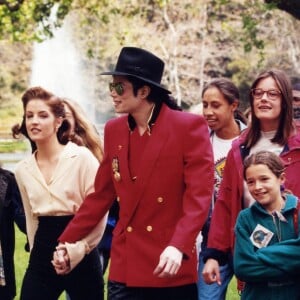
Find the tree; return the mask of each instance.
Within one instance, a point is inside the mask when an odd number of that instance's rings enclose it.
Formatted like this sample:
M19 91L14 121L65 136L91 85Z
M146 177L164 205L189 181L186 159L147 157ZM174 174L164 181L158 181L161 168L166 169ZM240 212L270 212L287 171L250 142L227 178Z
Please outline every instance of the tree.
M32 1L16 0L12 1L8 0L0 0L0 39L9 39L13 41L20 41L41 40L52 36L53 27L54 28L61 25L65 17L70 11L73 0L38 0ZM57 6L54 17L53 14L53 6Z
M200 102L203 85L212 78L222 76L230 78L241 88L246 102L247 89L255 76L261 69L269 66L282 68L290 74L297 75L300 58L299 33L299 21L269 3L267 4L262 0L150 0L66 0L62 1L46 0L21 1L17 10L13 11L0 2L0 34L11 37L12 32L15 40L41 39L52 35L52 29L62 24L62 20L70 25L74 39L84 61L82 71L87 81L87 86L94 87L94 94L99 110L107 107L109 97L104 77L96 76L102 71L113 67L121 46L132 45L145 48L159 55L166 63L163 83L170 89L177 100L185 109ZM4 8L17 16L15 24L1 19L1 12ZM9 31L2 30L7 22ZM52 18L53 10L56 17Z
M275 5L278 9L285 11L290 14L294 17L299 20L300 18L300 4L299 0L265 0L266 3Z

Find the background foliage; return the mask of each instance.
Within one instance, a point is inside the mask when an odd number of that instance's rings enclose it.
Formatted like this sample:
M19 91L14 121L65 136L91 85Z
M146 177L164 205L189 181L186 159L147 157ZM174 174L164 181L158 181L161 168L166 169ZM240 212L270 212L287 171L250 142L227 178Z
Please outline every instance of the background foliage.
M257 73L266 68L277 67L286 71L293 81L300 76L300 34L299 30L300 8L299 0L137 0L0 0L0 137L7 134L12 124L20 121L21 109L21 95L30 83L33 44L51 38L56 29L67 24L74 42L81 55L82 63L82 73L97 102L98 112L110 114L112 110L107 100L109 99L106 80L95 75L113 67L121 47L127 45L138 46L148 49L163 58L166 63L164 82L185 109L201 102L201 93L204 83L214 77L223 76L229 77L239 86L242 97L242 107L247 107L248 88ZM25 240L17 230L16 272L18 287L18 293L28 258L23 249ZM235 281L229 287L228 299L237 299ZM6 149L8 144L3 144Z
M60 1L50 0L0 0L0 57L1 61L0 76L0 108L6 110L5 114L17 120L20 113L20 96L30 83L32 55L32 46L34 42L41 42L45 39L51 38L57 27L67 25L83 62L82 72L95 99L99 112L113 114L109 102L106 79L96 75L102 71L113 67L121 47L127 45L143 47L163 58L166 63L163 82L171 91L180 104L186 109L201 102L201 93L204 83L214 77L225 76L230 78L240 87L242 98L241 108L247 107L248 88L254 78L262 69L274 67L284 69L292 79L299 77L300 63L300 34L299 30L300 2L296 0L283 1L275 0L156 0L139 1L135 0L64 0Z

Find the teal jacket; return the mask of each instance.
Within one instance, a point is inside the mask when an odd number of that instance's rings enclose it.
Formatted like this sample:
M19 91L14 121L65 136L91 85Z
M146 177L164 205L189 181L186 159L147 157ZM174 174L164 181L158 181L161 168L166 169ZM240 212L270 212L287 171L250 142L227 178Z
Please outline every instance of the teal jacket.
M285 299L293 300L300 299L300 244L299 229L300 225L299 220L296 229L294 224L295 216L295 209L298 215L297 206L298 198L293 195L287 195L285 207L281 212L287 221L281 221L277 215L273 216L268 213L261 205L256 202L250 207L241 211L238 217L235 229L236 239L234 253L234 270L237 277L246 283L241 299L270 300L281 299ZM274 234L266 247L260 248L254 246L250 237L258 223L269 230Z

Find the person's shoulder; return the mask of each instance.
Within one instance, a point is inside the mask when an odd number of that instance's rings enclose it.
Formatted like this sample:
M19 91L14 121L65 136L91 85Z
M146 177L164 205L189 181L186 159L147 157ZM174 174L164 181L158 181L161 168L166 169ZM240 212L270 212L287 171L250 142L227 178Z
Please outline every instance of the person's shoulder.
M237 222L244 222L244 220L246 220L250 218L251 218L254 203L252 206L242 209L239 213L237 218Z
M252 206L242 209L239 213L240 216L244 217L248 216L251 212L252 209L253 211L254 205L253 207L254 203Z
M85 146L79 145L70 141L69 141L67 145L65 147L66 152L65 152L67 156L72 156L89 157L93 156L92 152Z
M294 147L297 147L298 148L300 144L300 131L295 131L288 139L288 144L291 149Z
M24 158L16 163L15 170L14 169L14 174L15 174L21 170L25 169L24 168L32 163L32 161L34 154L30 154L29 156Z
M9 178L14 177L14 173L8 170L1 167L0 168L0 175L4 176Z
M11 183L15 182L14 174L10 171L2 168L0 166L0 180L1 182L5 182L7 184L13 184Z
M127 124L128 114L122 114L120 115L115 117L107 121L105 125L106 129L108 127L115 126L121 124L123 124L125 121Z
M171 114L178 117L178 118L197 119L202 118L204 117L200 114L198 114L182 110L178 110L169 108L170 107L165 106L165 111L169 114ZM163 111L163 108L162 109Z
M168 118L170 122L177 122L180 124L187 124L204 123L206 122L203 116L201 115L185 111L182 111L169 109L167 113L168 113Z
M285 195L286 199L286 208L291 208L289 207L293 208L297 207L299 200L297 196L289 192L288 191Z
M241 146L245 143L247 135L249 128L247 127L243 129L242 130L239 136L233 140L232 145L232 146L233 151L237 151L235 150L241 151L239 150Z
M127 129L128 127L128 114L123 114L108 120L105 124L104 129L104 133L107 134L107 132L116 131L124 129L124 127L125 125Z

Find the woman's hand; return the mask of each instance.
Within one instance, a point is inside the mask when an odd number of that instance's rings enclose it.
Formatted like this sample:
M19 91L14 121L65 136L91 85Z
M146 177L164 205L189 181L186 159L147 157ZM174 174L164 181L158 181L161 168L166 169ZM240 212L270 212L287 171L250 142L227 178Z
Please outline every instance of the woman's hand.
M54 251L53 256L52 265L54 266L55 270L58 275L64 275L70 272L70 261L66 248L63 244L59 244L56 248L56 251Z

